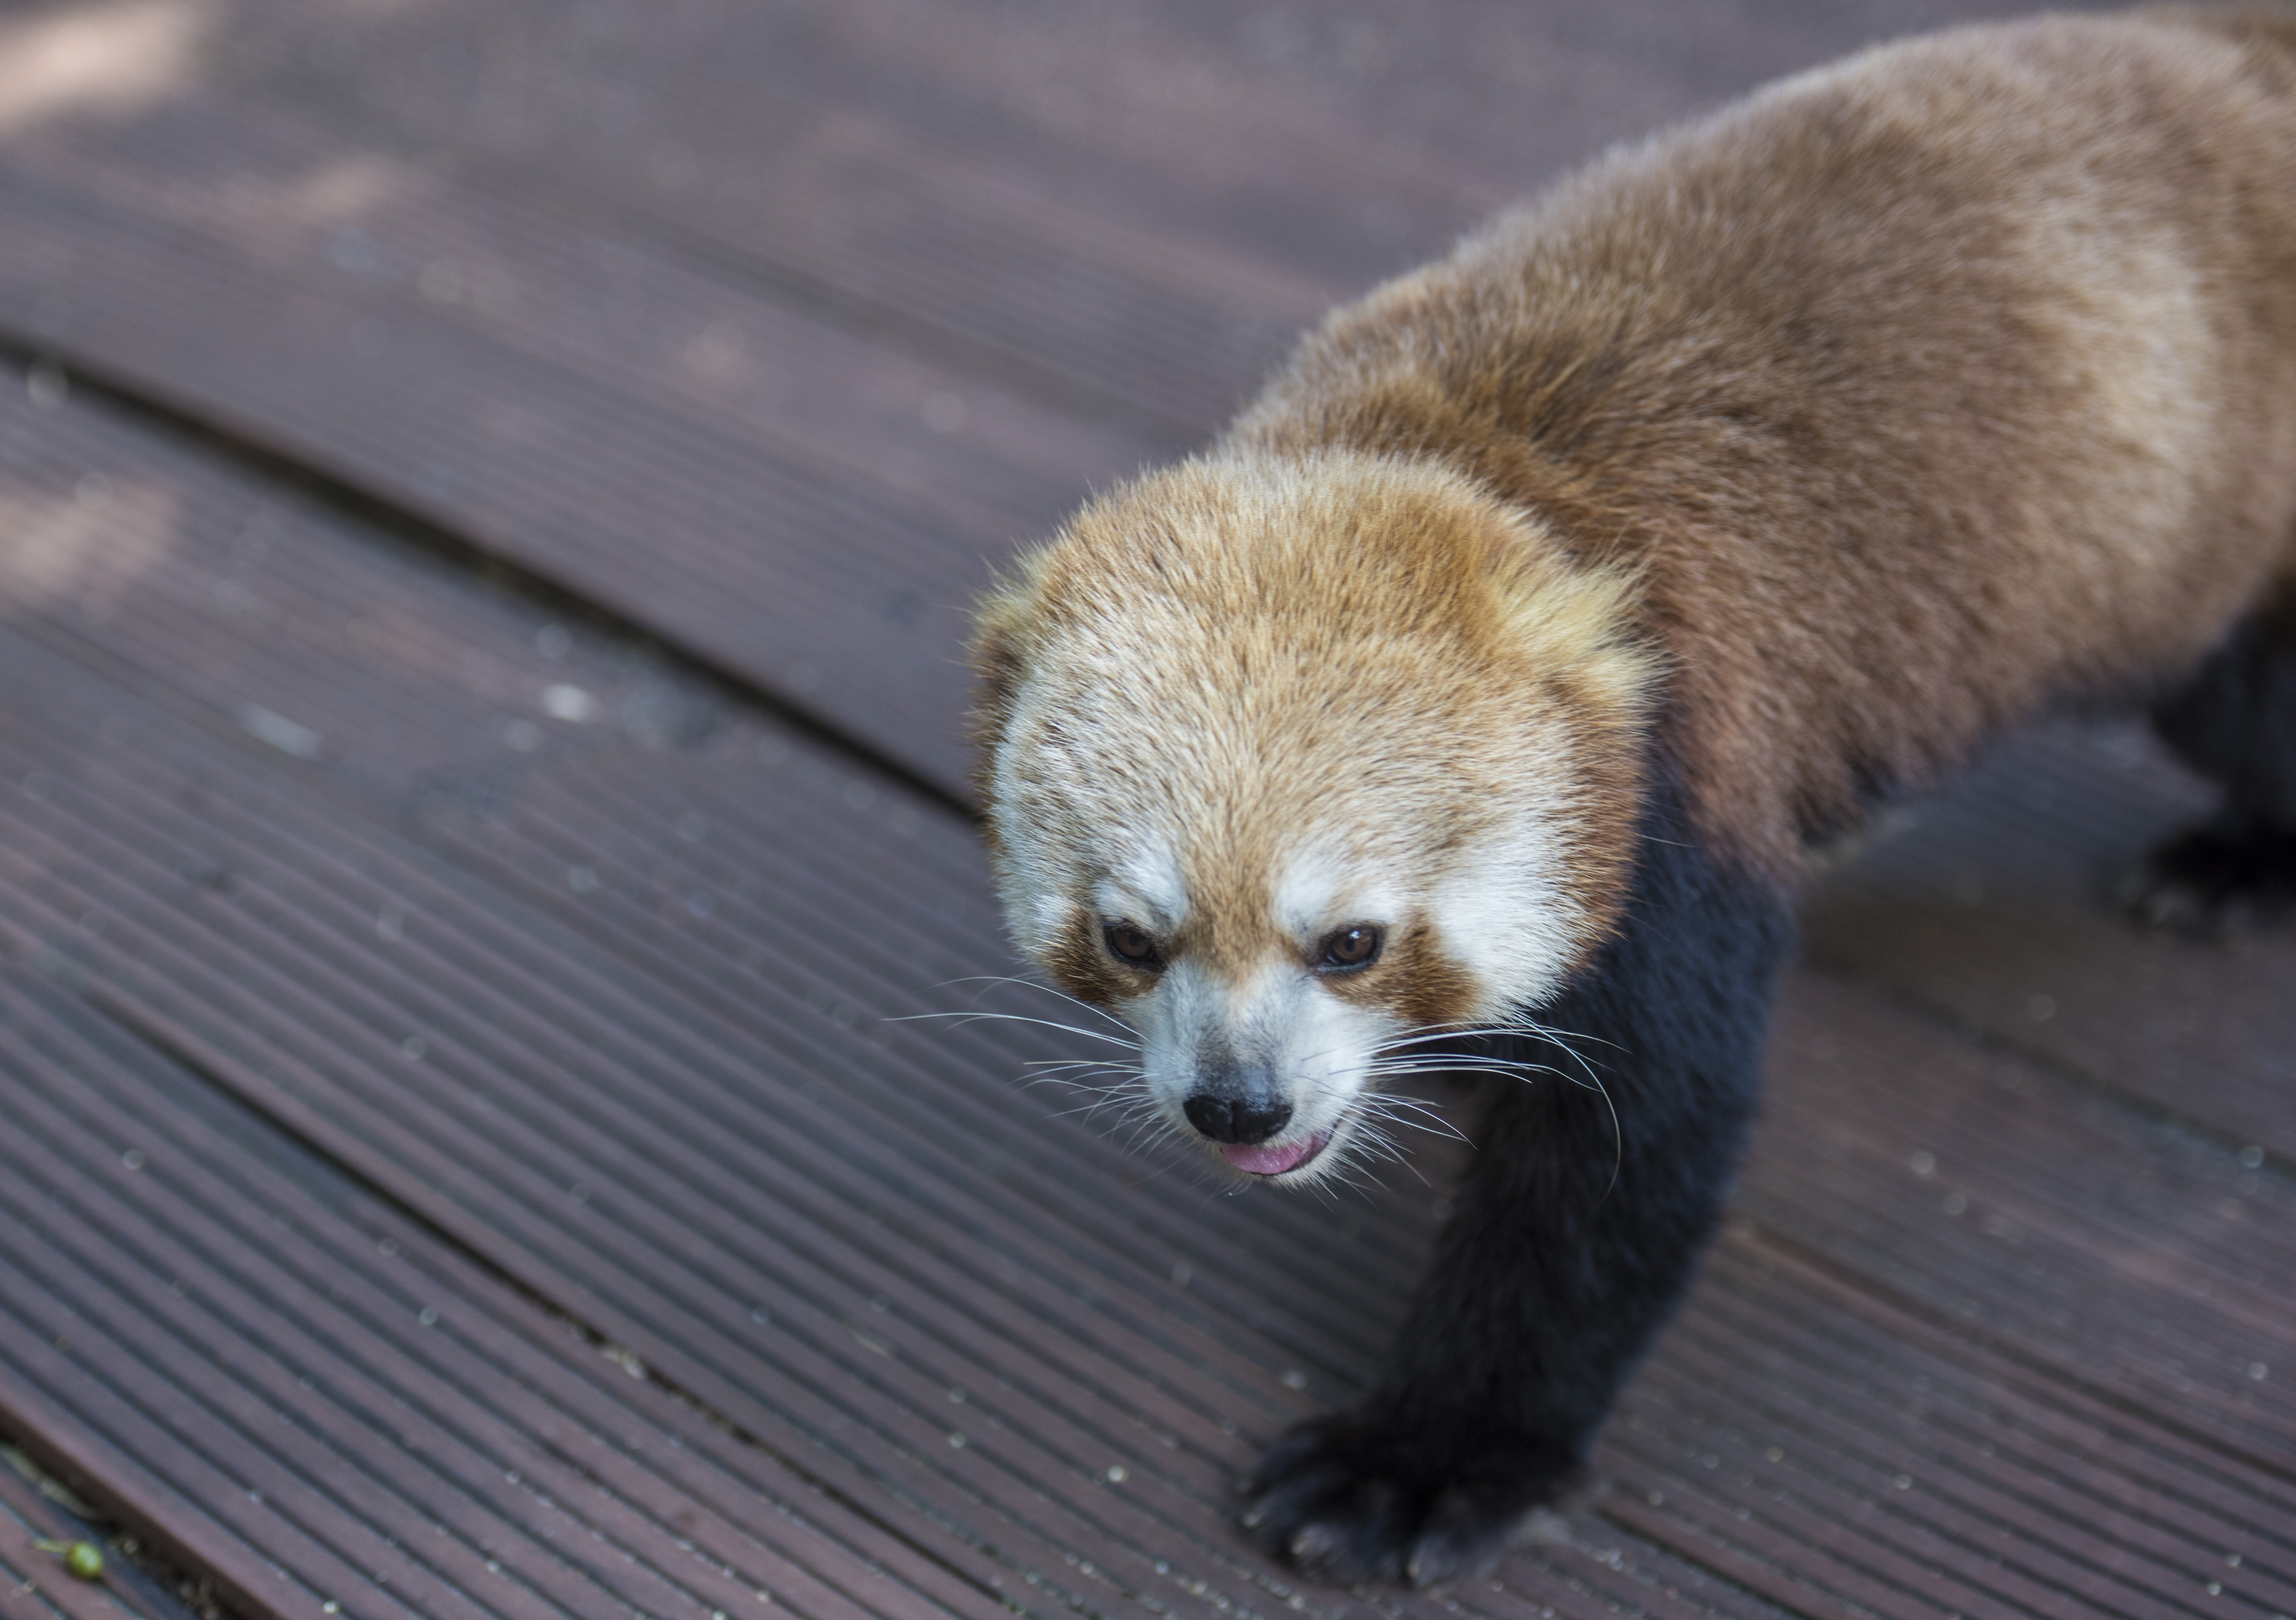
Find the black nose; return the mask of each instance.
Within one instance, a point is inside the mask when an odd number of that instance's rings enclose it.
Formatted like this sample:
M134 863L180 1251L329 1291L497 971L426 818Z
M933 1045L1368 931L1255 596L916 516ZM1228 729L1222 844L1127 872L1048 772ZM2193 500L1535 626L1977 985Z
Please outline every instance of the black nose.
M1290 1120L1292 1111L1289 1102L1265 1090L1235 1096L1201 1091L1190 1096L1183 1105L1185 1117L1201 1133L1218 1142L1249 1145L1263 1142L1280 1132Z

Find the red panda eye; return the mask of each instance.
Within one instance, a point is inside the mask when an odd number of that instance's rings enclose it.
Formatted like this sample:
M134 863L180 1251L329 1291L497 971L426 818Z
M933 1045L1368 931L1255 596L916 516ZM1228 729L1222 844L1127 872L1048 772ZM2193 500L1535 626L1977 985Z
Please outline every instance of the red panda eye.
M1357 924L1337 930L1324 941L1319 965L1326 969L1347 970L1366 967L1376 960L1383 945L1384 930L1376 925Z
M1120 920L1105 924L1103 931L1104 940L1111 954L1127 965L1152 971L1160 970L1164 964L1162 955L1152 937L1131 922Z

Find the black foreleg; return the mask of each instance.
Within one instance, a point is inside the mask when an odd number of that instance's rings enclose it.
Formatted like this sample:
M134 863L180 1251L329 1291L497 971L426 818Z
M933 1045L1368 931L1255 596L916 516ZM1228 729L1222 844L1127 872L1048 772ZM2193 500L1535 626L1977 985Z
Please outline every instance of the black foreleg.
M2207 937L2246 920L2271 920L2296 912L2296 586L2291 585L2242 625L2179 692L2153 710L2154 729L2187 764L2222 784L2226 798L2217 817L2176 834L2149 853L2126 883L2123 896L2139 919L2151 926Z
M1379 1388L1363 1406L1300 1424L1273 1448L1250 1482L1244 1524L1265 1548L1322 1580L1407 1579L1420 1585L1484 1565L1529 1510L1569 1490L1625 1378L1678 1300L1718 1216L1753 1108L1768 1003L1792 931L1783 896L1718 869L1661 804L1651 815L1627 926L1578 984L1534 1015L1571 1050L1531 1038L1510 1042L1505 1054L1555 1070L1505 1087L1481 1128L1473 1161Z

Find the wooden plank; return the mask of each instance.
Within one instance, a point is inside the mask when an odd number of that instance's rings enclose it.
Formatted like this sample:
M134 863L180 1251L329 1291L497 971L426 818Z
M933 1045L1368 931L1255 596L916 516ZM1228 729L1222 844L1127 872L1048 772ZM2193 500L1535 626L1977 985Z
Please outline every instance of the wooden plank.
M540 9L506 5L463 20L447 68L422 66L413 31L351 25L326 30L347 60L371 63L350 105L371 139L441 145L528 188L571 189L597 205L636 207L650 234L702 241L788 283L848 303L891 327L944 334L1098 407L1194 434L1229 415L1298 328L1350 280L1253 250L1267 221L1301 219L1303 195L1338 194L1311 158L1284 199L1263 192L1219 225L1190 193L1226 188L1244 145L1225 141L1226 162L1194 168L1181 185L1126 155L1108 126L1081 138L1038 138L995 110L1025 104L1017 84L1062 85L1070 30L1017 17L838 16L698 10L674 30L652 27L636 12L610 15L569 61L557 20ZM272 32L265 65L241 80L244 90L346 124L334 73L309 62L310 24L292 20ZM647 128L611 141L565 102L609 86ZM1152 78L1169 27L1133 28L1133 65ZM1235 103L1208 98L1194 118L1225 133ZM983 61L1001 66L1002 86L967 82ZM1456 202L1429 241L1437 241L1466 215ZM920 73L938 45L947 49L943 74ZM988 92L951 106L943 86ZM1264 222L1259 232L1233 228L1250 214Z
M394 1612L393 1597L427 1613L471 1603L504 1615L596 1612L603 1603L673 1614L754 1605L764 1590L786 1607L826 1616L992 1611L944 1577L903 1592L849 1549L791 1532L778 1521L811 1494L788 1476L746 1513L725 1511L775 1471L750 1456L724 1469L710 1427L405 1222L215 1100L201 1084L44 989L12 980L0 988L0 1101L11 1122L0 1219L7 1222L4 1400L11 1423L136 1519L143 1534L220 1579L235 1607L263 1614L308 1614L330 1600L354 1613Z
M2292 1491L2284 1473L2245 1467L1943 1331L1923 1327L1783 1255L1751 1226L1723 1243L1689 1309L1628 1396L1602 1452L1613 1483L1604 1511L1659 1541L1704 1550L1710 1566L1801 1612L1914 1615L2186 1614L2222 1596L2260 1612L2288 1612L2296 1597Z
M815 11L697 5L669 24L644 9L602 7L578 21L545 5L511 1L461 9L450 36L432 23L274 7L242 20L236 88L360 119L545 185L562 185L832 288L864 292L934 328L972 332L1100 391L1157 397L1167 414L1206 427L1226 414L1306 310L1253 307L1252 282L1277 270L1330 298L1416 263L1475 218L1613 142L1636 137L1702 103L1894 33L2019 9L2008 4L1831 7L1772 3L1719 14L1661 0L1587 10L1473 1L1408 5L1022 5L985 12L897 0ZM1170 296L1184 288L1208 307L1190 312Z
M2099 1098L2093 1090L2026 1063L1973 1049L1859 994L1809 978L1796 986L1791 1005L1804 1019L1773 1047L1770 1149L1748 1172L1744 1204L1762 1222L1945 1318L1995 1336L2107 1395L2165 1414L2225 1445L2284 1468L2296 1460L2296 1381L2284 1363L2292 1327L2284 1279L2296 1265L2296 1190L2282 1165L2250 1166L2239 1149Z
M1047 528L1087 482L1131 471L1150 454L1136 438L1051 413L996 384L791 314L734 278L685 268L627 237L328 143L324 131L252 110L206 104L162 127L137 127L132 150L12 143L10 184L0 188L0 319L227 423L331 470L837 720L958 789L964 685L948 678L969 603L1014 541ZM471 295L446 304L422 290L446 266L470 278ZM346 170L348 202L312 200Z
M2021 740L1953 790L1907 807L1897 830L1820 888L1807 915L1808 953L1828 970L1926 1005L2053 1066L2090 1075L2164 1111L2279 1160L2296 1156L2296 932L2285 929L2206 945L2141 932L2120 915L2109 897L2114 880L2155 840L2214 808L2211 790L2175 766L2148 734L2123 726L2048 729Z

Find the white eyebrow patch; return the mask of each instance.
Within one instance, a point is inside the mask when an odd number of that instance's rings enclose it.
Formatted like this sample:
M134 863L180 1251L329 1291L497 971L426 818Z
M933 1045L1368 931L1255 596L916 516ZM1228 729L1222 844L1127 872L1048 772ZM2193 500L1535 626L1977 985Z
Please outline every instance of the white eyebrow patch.
M1111 867L1107 878L1095 887L1094 899L1103 917L1128 919L1157 933L1168 934L1179 929L1188 912L1188 896L1178 862L1168 846L1157 842L1136 847Z
M1397 897L1349 861L1334 855L1327 850L1311 847L1292 855L1275 880L1271 898L1276 923L1293 937L1304 943L1320 937L1329 929L1345 921L1391 921L1398 909Z

